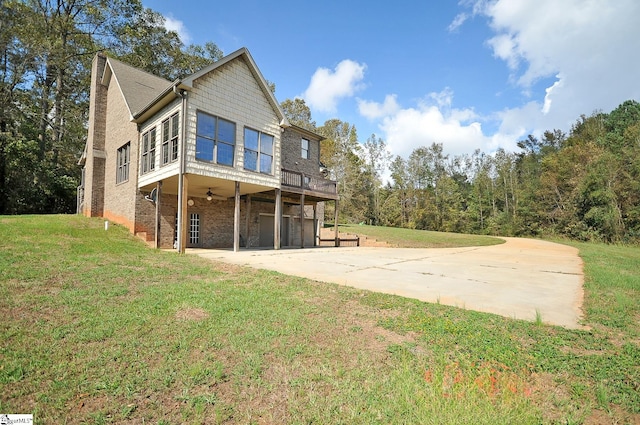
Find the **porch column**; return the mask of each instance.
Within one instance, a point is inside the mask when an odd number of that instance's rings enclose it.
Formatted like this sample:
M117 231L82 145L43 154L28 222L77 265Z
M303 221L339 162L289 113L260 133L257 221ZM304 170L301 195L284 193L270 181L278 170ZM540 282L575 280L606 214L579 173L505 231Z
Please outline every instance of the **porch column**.
M245 205L246 224L245 239L245 247L248 248L250 247L250 235L251 213L251 195L246 194Z
M301 248L304 248L304 217L305 195L301 193L300 202L300 225L301 231L300 229L301 235L300 234L301 241Z
M156 198L155 205L156 209L155 222L155 235L154 248L158 249L161 244L161 232L160 234L161 226L161 209L162 181L158 181L156 188Z
M281 189L275 188L275 198L274 225L274 249L278 250L281 246L281 234L282 212L282 204Z
M313 246L315 247L319 245L318 240L319 231L317 217L317 203L313 205L313 221L314 241Z
M236 181L235 184L235 197L234 220L234 241L233 246L234 252L238 252L240 245L240 182Z
M187 174L183 174L182 179L182 189L179 193L179 217L178 248L178 253L184 254L186 249L187 237L187 210L188 188L188 179Z
M338 224L339 201L335 200L335 205L334 230L335 242L335 246L337 247L341 246L340 245L339 233Z

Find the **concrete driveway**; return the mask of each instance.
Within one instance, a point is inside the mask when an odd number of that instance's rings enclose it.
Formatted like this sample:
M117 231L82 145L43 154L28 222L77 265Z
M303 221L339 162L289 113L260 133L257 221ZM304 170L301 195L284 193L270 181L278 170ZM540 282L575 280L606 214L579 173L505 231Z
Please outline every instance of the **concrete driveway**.
M218 261L277 271L282 273L374 291L391 294L478 311L493 313L508 317L533 321L539 313L543 322L570 328L581 328L583 293L583 265L576 248L539 240L505 237L506 243L487 247L432 249L354 247L269 250L243 250L235 253L229 250L188 249L187 252Z

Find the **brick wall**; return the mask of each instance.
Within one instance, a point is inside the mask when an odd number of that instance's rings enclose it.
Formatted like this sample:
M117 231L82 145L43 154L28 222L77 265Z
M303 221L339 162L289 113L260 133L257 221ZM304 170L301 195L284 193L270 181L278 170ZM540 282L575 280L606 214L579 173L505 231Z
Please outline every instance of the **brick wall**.
M101 216L103 212L104 178L104 159L94 157L94 150L104 150L106 102L106 87L102 85L100 80L106 63L106 56L98 54L94 58L92 64L89 113L89 122L87 139L85 169L85 193L83 209L82 213L87 216Z
M85 205L87 205L87 201L90 200L89 204L90 210L88 211L85 210L85 215L92 217L99 217L103 216L104 210L104 191L105 169L105 158L97 158L92 155L91 158L91 173L87 169L87 174L91 174L91 179L88 183L85 183L89 193L85 192ZM90 164L88 160L86 164Z
M105 163L104 212L102 216L127 227L132 233L135 229L135 211L137 191L138 163L138 136L137 125L130 121L130 112L119 89L114 75L112 74L106 101L106 114L105 149L106 159ZM116 183L117 164L117 150L127 143L130 143L129 174L129 179L121 183Z
M187 247L218 248L233 248L234 220L234 214L235 204L234 200L223 201L219 200L206 201L206 199L192 197L193 205L187 207L187 232L189 232L189 221L192 214L198 214L200 219L200 239L199 244L195 245L189 242L189 233L187 233ZM173 247L175 233L175 222L177 211L177 197L173 195L166 195L162 197L161 214L161 245L165 248ZM246 234L245 230L246 216L245 202L241 201L241 207L240 230L241 234ZM152 214L147 215L145 221L153 228L155 221L155 209Z
M293 128L286 128L282 136L282 168L293 171L301 172L306 175L321 178L319 170L320 146L319 140L310 138L297 131ZM309 159L302 158L301 141L302 138L309 140Z
M233 244L234 218L234 199L225 201L217 200L207 201L206 199L193 197L194 205L187 208L187 223L191 213L197 213L200 217L201 230L199 247L206 248L231 248ZM274 197L262 193L259 198L252 198L250 209L249 228L247 233L247 210L246 197L242 198L240 206L240 233L243 246L258 247L260 236L260 216L274 217L275 209ZM173 248L175 234L175 219L177 211L177 196L168 194L161 197L161 248ZM136 232L146 232L147 241L152 242L155 237L154 229L155 225L155 205L144 199L144 194L139 194L137 198L137 205ZM295 205L293 199L284 198L283 216L288 217L289 227L288 226L289 242L282 241L284 246L300 246L300 225L299 221L300 209L299 205ZM305 205L305 246L313 246L313 205ZM321 223L324 212L324 204L318 202L316 216ZM189 248L194 245L188 243Z
M135 234L146 233L146 239L149 243L155 240L155 223L156 209L155 204L145 199L145 194L140 192L136 196L136 208L135 227L134 232Z

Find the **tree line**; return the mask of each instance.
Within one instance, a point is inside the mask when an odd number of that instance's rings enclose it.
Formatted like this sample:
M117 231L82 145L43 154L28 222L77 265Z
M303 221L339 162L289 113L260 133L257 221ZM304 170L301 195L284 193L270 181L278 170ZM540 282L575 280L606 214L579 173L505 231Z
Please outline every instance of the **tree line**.
M544 132L540 138L530 135L518 143L519 152L507 152L503 148L489 154L478 150L470 154L452 156L444 153L443 144L435 142L414 149L408 158L392 158L383 140L372 134L365 142L359 142L355 126L333 119L317 127L302 99L283 101L285 112L294 123L316 131L327 138L322 147L322 160L339 183L340 202L340 221L439 231L511 236L560 236L581 240L637 243L640 239L640 103L629 99L609 113L599 112L580 116L567 134L557 129Z
M339 211L341 221L444 231L521 236L552 235L609 242L640 241L640 103L628 100L609 113L599 112L578 118L567 135L559 130L546 131L540 138L530 136L518 143L520 151L475 152L469 155L449 156L438 141L428 141L405 158L391 156L384 141L375 135L361 141L354 125L333 118L318 127L303 99L284 100L282 107L292 122L324 136L320 158L338 184L342 204ZM175 32L166 29L163 17L137 0L0 0L0 214L51 213L75 213L77 187L80 183L80 168L77 164L86 143L91 62L98 51L170 80L193 73L224 55L214 42L186 46Z
M214 43L184 46L177 33L165 29L164 19L160 14L143 6L140 0L0 0L0 214L51 213L70 213L76 210L76 189L80 182L79 160L86 141L91 64L94 55L99 51L170 80L190 74L222 57L222 53Z

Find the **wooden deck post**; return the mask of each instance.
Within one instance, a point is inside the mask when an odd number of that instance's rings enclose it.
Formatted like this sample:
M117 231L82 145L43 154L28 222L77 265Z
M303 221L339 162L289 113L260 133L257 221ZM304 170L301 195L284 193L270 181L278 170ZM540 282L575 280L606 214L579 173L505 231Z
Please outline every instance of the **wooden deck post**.
M301 193L300 200L300 217L301 237L300 235L301 241L301 248L304 248L304 224L305 216L304 218L305 213L304 209L305 203L305 195Z
M235 194L234 217L234 239L233 246L234 252L238 252L240 245L240 182L236 180L235 185Z
M156 187L156 196L155 205L156 209L155 222L155 235L154 248L157 249L160 247L161 243L161 205L162 185L162 181L158 181Z
M182 179L183 180L181 196L181 201L179 206L181 214L180 215L180 219L178 224L180 229L179 236L179 253L184 254L186 249L187 239L188 224L187 215L188 184L188 179L187 174L183 174Z
M281 235L282 213L282 202L281 189L275 188L275 198L274 225L274 249L278 250L281 246Z
M245 239L245 247L248 248L250 247L250 236L251 214L251 195L247 194L245 200L245 216L246 214L245 220L246 224Z
M335 245L336 247L340 247L339 231L338 226L338 219L339 205L339 201L335 199L335 210L334 227L335 241Z
M313 220L314 242L313 246L315 247L319 245L319 241L318 240L320 231L317 219L317 203L313 205Z

